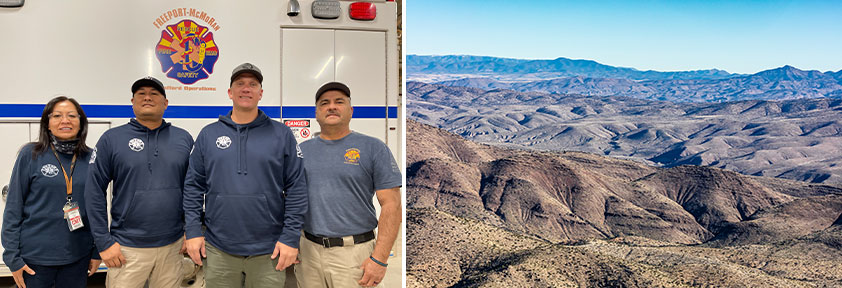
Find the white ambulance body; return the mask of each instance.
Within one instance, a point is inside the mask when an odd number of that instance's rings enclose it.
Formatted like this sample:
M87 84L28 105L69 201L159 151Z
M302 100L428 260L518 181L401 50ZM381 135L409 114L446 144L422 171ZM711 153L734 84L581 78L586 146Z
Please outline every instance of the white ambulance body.
M81 103L90 121L87 143L92 147L107 129L127 123L132 116L130 86L137 79L151 75L164 83L169 104L165 119L197 136L202 128L230 110L232 104L227 94L232 68L247 61L261 68L264 77L261 107L271 118L287 122L301 142L312 137L320 130L315 118L314 93L322 84L333 81L345 82L351 89L354 112L351 129L384 140L403 167L403 128L400 120L396 3L389 1L324 1L320 0L246 1L121 1L87 0L83 1L27 1L17 8L0 7L0 171L0 186L7 187L18 148L37 138L41 113L46 102L58 95L73 97ZM11 276L7 266L1 265L0 276ZM1 0L1 4L17 0Z

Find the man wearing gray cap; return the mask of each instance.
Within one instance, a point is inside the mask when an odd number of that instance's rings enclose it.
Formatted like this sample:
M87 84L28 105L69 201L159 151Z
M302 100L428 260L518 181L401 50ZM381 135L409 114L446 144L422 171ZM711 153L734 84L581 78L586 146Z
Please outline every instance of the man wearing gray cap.
M316 117L321 129L319 136L302 143L301 148L305 155L304 164L308 181L309 208L305 218L303 235L301 239L300 263L295 270L299 286L303 288L368 287L378 286L384 277L390 252L398 233L401 220L400 188L402 179L398 166L388 147L381 140L350 130L350 123L353 112L350 89L344 84L336 82L324 84L316 93ZM372 199L375 195L381 207L381 218L377 219ZM375 227L378 232L375 240Z
M240 287L244 281L246 287L283 287L285 280L284 269L295 263L298 252L300 232L307 207L307 184L302 165L303 156L290 129L280 122L271 119L257 107L262 97L262 73L257 67L245 62L233 70L228 95L233 103L233 110L215 122L204 127L197 138L195 147L190 157L190 163L185 183L184 198L187 250L192 260L199 265L203 264L202 257L206 257L205 278L207 287ZM204 224L208 228L202 232L201 212L204 206L205 212Z
M131 88L132 94L131 102L135 117L127 124L110 129L103 134L91 155L85 195L86 209L95 243L105 264L109 268L106 281L107 287L143 287L147 280L149 287L180 287L182 275L182 258L184 227L182 204L182 190L193 139L188 132L163 120L163 114L169 104L162 83L153 77L147 77L135 81ZM113 190L110 213L111 219L110 226L108 219L106 189L113 180Z

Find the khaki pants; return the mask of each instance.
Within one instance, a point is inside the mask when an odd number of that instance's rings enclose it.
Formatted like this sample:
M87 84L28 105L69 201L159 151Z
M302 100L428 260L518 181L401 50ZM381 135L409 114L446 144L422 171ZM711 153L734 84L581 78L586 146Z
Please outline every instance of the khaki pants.
M270 287L275 288L284 287L285 277L285 272L274 270L278 263L277 259L271 259L271 254L258 255L254 256L241 256L229 254L211 245L206 242L205 275L206 288L225 287L243 287L244 284L246 288Z
M300 288L310 288L325 287L330 288L361 287L357 282L363 277L363 270L360 268L364 260L368 259L373 251L375 244L374 240L363 243L347 246L326 248L305 238L302 233L300 241L299 259L300 263L295 265L295 274ZM345 243L353 243L353 237L345 237Z
M182 246L183 238L171 244L165 246L153 248L137 248L121 246L121 251L127 262L120 268L109 268L107 272L106 281L106 287L113 288L139 288L144 287L148 279L149 287L179 287L183 277L183 266L182 261L183 255L179 253Z

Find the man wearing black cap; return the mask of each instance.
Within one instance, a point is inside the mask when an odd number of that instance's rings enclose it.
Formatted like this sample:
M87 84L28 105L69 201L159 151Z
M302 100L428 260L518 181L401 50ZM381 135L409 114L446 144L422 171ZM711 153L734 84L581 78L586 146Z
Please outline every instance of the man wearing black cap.
M86 209L95 243L104 263L109 267L106 282L106 287L143 287L147 280L149 287L179 287L182 276L183 227L182 190L193 140L188 132L163 120L163 116L168 104L163 84L152 76L136 80L131 88L132 94L131 102L135 117L127 124L110 129L103 134L92 153L85 194L87 205ZM109 228L106 194L108 183L114 181L110 215L112 220Z
M201 257L206 257L205 278L207 287L240 287L244 281L246 287L283 287L285 280L284 269L296 262L301 227L307 207L307 183L303 173L302 154L290 129L281 123L271 119L257 107L262 97L262 73L255 65L244 63L233 70L228 95L234 105L228 115L219 117L219 121L205 126L197 137L195 148L192 152L184 190L185 228L188 254L196 264L203 265ZM204 206L206 231L202 232L201 211Z
M316 117L321 129L320 136L304 142L300 145L305 157L304 164L308 182L309 208L305 218L303 235L300 240L300 263L296 269L296 278L300 287L376 287L385 275L389 254L397 235L401 221L400 190L402 180L399 168L388 147L378 139L351 131L350 124L353 112L350 89L342 83L332 82L322 86L316 93ZM372 199L376 195L381 207L381 213L378 221ZM375 240L375 227L378 232Z

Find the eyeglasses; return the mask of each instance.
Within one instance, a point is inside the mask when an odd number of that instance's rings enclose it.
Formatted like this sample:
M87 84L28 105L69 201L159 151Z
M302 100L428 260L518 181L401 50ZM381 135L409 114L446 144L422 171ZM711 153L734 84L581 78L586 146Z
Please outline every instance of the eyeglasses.
M49 115L50 120L54 120L59 121L63 118L65 118L71 121L78 120L80 116L78 114L70 113L63 115L59 113L55 113Z

